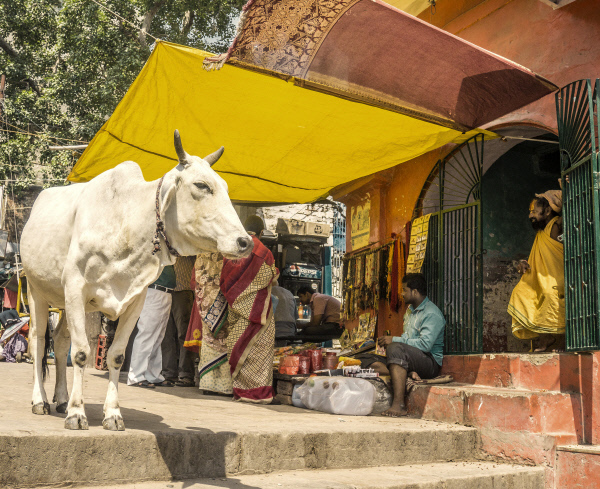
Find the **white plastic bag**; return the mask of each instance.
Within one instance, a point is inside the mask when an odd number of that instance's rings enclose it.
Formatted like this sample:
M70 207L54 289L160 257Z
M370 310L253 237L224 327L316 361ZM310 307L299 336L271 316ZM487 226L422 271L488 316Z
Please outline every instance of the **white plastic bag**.
M371 383L364 379L336 376L338 377L312 377L308 379L297 390L301 401L307 408L334 414L351 415L369 415L373 409L376 397L376 390Z
M292 398L292 402L293 406L301 408L306 408L306 407L302 402L300 398L299 389L301 389L302 384L297 384L293 386Z

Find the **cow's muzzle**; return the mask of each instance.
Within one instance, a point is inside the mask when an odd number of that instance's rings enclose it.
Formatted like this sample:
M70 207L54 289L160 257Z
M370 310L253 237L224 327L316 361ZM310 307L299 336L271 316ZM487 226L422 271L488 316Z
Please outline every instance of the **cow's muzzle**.
M248 236L246 237L238 237L236 243L237 243L238 251L240 254L245 255L251 251L253 247L253 243L252 239Z

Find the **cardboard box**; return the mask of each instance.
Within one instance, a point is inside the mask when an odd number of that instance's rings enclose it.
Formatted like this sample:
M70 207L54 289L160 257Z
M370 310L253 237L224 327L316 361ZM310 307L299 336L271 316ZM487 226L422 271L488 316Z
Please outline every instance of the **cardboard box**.
M312 236L329 237L331 232L330 225L324 223L306 222L306 235Z
M277 234L290 235L304 235L306 226L304 222L299 220L278 218L276 229Z

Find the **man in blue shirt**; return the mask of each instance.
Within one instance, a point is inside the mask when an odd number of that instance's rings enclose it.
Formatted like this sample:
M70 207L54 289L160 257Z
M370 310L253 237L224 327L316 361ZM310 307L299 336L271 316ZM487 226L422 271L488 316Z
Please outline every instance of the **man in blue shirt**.
M404 318L404 332L401 337L389 336L382 336L378 340L379 345L386 347L386 356L374 355L364 355L360 357L363 368L373 368L382 375L391 375L393 390L393 402L390 408L381 415L396 417L407 415L407 410L404 401L407 377L410 372L414 379L427 379L436 377L439 373L442 364L445 320L439 308L427 298L427 286L425 277L421 274L411 273L404 276L402 283L402 294L404 302L409 306Z

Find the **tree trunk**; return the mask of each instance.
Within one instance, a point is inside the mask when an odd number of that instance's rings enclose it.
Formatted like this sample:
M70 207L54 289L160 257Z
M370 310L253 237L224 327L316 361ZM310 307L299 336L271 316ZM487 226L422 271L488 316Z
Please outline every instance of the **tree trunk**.
M152 6L152 7L144 16L144 17L139 35L139 41L143 48L147 48L146 36L151 24L153 19L156 15L159 9L165 4L166 0L160 0Z

